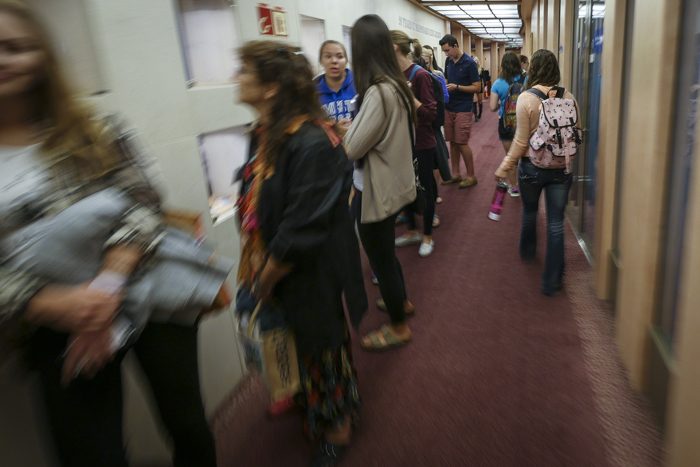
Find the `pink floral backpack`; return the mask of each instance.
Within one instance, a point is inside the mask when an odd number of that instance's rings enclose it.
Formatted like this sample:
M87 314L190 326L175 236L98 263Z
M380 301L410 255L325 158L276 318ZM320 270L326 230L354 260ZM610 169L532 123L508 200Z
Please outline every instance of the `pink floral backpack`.
M554 86L547 95L535 88L531 88L526 91L537 96L541 101L538 129L531 136L529 142L530 146L529 155L531 162L538 167L548 169L565 169L566 173L571 173L571 161L582 142L581 130L578 126L579 115L576 103L572 98L564 98L564 88Z

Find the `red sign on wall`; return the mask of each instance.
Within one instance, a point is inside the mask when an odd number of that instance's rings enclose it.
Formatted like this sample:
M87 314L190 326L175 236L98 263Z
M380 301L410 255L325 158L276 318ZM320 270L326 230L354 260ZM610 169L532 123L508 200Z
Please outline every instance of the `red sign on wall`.
M258 4L258 16L259 18L258 23L259 33L263 35L273 35L274 33L273 29L272 14L271 8L264 4Z
M271 7L261 2L258 6L258 27L260 35L266 35L287 36L286 19L286 14L284 8L280 7Z

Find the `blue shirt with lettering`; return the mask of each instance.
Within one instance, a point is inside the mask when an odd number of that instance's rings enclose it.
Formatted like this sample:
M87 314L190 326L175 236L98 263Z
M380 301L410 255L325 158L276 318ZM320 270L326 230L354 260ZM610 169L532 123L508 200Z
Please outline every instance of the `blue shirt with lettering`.
M456 63L448 56L445 66L445 76L448 84L456 84L462 86L467 86L480 81L478 69L475 61L465 53L464 53ZM454 112L471 112L473 103L473 93L468 93L460 91L455 91L450 93L449 101L445 107L447 111Z
M316 80L318 93L319 93L321 104L329 117L337 121L343 119L353 119L356 112L352 103L357 93L354 86L352 71L346 68L346 77L340 89L336 92L329 87L326 81L325 74L320 76Z

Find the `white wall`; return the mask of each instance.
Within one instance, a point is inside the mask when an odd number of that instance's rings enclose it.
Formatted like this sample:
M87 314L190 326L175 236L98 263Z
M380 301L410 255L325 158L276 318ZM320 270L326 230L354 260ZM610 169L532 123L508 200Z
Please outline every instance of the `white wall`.
M315 75L322 71L318 58L318 53L321 45L326 39L325 24L324 20L303 15L300 15L300 34L301 32L300 40L301 46L307 59L312 67Z
M410 37L418 39L423 45L430 45L439 49L438 41L445 33L447 27L446 22L417 7L406 0L390 0L374 1L370 0L358 1L324 0L299 0L297 9L300 14L324 20L326 28L326 38L343 42L343 26L351 27L357 19L366 14L376 14L382 17L390 29L400 29L406 32ZM437 63L443 63L444 59L441 52ZM290 36L290 40L294 42L297 38ZM317 56L317 51L313 51L312 55Z
M104 83L102 74L97 61L97 52L93 43L90 39L92 34L90 24L87 20L85 10L82 6L82 0L27 0L28 4L38 12L43 22L51 32L54 46L64 59L65 68L76 87L84 94L91 94L98 93L104 90Z

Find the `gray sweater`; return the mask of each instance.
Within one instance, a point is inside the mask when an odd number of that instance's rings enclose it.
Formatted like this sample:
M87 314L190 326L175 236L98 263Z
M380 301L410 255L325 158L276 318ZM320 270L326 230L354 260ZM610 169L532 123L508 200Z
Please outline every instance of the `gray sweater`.
M396 88L387 82L371 86L366 92L362 105L345 138L344 142L348 158L355 161L362 160L363 179L361 223L379 222L396 213L415 200L416 194L415 176L412 159L412 144L409 129L409 117L406 109ZM382 94L387 107L383 109Z

